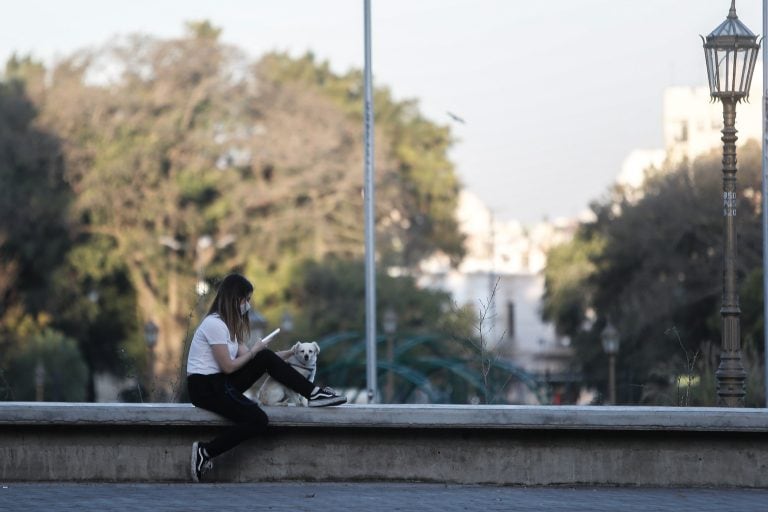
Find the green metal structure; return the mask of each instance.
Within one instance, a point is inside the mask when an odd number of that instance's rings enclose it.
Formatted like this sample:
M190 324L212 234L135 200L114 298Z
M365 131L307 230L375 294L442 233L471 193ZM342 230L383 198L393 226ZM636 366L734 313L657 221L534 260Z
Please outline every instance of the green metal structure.
M394 403L404 403L413 400L418 390L429 403L467 403L470 397L482 397L485 403L506 403L505 391L512 383L522 383L541 404L549 403L548 384L510 361L500 358L490 358L487 362L488 374L484 380L481 368L481 355L468 340L458 340L434 333L424 333L397 337L391 362L385 357L377 357L377 378L381 383L390 371L394 374L395 386ZM341 332L319 339L322 360L316 380L331 383L338 388L356 389L365 394L366 347L359 332ZM455 351L445 350L448 343L461 343L467 357L456 357ZM386 336L376 336L377 353L383 354L385 346L389 340Z

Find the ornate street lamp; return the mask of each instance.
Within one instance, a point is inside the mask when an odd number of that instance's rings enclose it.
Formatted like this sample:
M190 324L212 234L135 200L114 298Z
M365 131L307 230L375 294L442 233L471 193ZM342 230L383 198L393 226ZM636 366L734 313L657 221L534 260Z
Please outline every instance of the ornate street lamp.
M616 405L616 388L615 365L616 356L619 350L620 340L619 334L616 328L608 322L601 334L601 340L603 349L609 358L609 401L610 405Z
M722 340L720 364L716 372L718 405L733 407L743 407L745 402L745 386L746 374L741 361L740 332L740 311L736 280L736 179L737 165L736 150L737 132L735 128L736 104L748 96L754 68L760 45L756 37L736 16L735 0L732 0L727 19L703 40L710 92L713 101L720 100L723 106L724 127L722 131L723 151L723 188L724 252L723 287L721 314L722 324Z
M389 369L387 374L386 391L386 399L387 403L392 403L394 399L394 375L393 371L394 359L394 339L397 328L398 319L397 314L392 308L387 308L383 315L382 322L382 326L383 330L386 335L387 347L387 358L389 365Z

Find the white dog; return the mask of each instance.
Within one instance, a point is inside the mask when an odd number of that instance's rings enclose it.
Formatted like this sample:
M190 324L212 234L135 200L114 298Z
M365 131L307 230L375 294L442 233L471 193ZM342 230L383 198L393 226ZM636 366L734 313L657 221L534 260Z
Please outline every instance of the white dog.
M317 359L320 349L316 342L297 342L292 348L292 355L285 361L310 381L313 382L316 374L317 363ZM284 386L276 380L271 377L267 377L258 394L258 402L263 405L305 405L300 395L294 391Z

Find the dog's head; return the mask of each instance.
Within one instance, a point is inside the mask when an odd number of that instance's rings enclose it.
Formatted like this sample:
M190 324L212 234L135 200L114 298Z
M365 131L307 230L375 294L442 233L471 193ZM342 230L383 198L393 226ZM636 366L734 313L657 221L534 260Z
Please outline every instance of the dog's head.
M315 366L317 361L317 357L320 351L319 345L315 342L298 342L291 348L294 355L303 365L311 367Z

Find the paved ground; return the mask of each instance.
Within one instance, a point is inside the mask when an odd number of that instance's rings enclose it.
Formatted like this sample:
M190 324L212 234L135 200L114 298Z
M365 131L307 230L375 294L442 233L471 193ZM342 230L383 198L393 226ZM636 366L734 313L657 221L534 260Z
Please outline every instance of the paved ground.
M40 483L0 483L0 511L128 511L132 512L260 510L330 512L342 510L369 511L566 511L698 511L732 510L742 512L768 510L768 490L744 490L613 488L501 487L395 483L268 483L246 484L95 484Z

